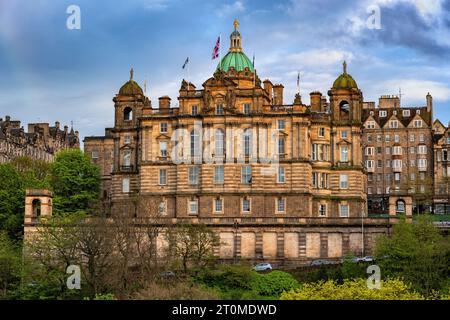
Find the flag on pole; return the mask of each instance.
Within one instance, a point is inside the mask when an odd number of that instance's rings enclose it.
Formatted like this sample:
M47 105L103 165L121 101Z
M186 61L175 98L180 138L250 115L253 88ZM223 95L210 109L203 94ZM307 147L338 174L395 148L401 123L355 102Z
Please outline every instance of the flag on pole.
M253 68L255 68L255 54L253 54Z
M299 95L300 93L300 72L298 72L297 83L297 87Z
M212 60L213 60L219 57L220 47L220 35L217 40L216 44L213 50L212 56Z
M189 58L188 56L184 63L182 67L182 69L185 69L189 62Z

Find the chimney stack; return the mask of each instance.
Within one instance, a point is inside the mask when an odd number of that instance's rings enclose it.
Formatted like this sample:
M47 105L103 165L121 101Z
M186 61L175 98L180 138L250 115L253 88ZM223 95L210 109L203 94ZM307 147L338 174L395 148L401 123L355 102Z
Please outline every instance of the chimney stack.
M310 99L311 111L315 112L319 112L322 111L321 108L322 103L321 102L322 98L322 94L319 92L315 91L310 93Z
M159 109L162 110L166 110L170 109L170 105L171 99L169 96L164 96L159 98Z
M427 110L428 112L432 112L433 100L433 99L429 92L426 97L427 105Z
M273 100L273 85L270 80L267 79L263 81L264 89L268 94L269 96L269 104L272 104Z
M283 105L283 92L284 86L280 84L275 84L273 88L274 92L274 105Z

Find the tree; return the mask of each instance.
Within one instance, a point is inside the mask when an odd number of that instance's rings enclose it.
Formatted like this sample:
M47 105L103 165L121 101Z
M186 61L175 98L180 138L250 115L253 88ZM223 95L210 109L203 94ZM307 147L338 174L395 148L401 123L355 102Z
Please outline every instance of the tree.
M98 202L100 195L100 172L98 167L91 163L90 159L80 150L72 149L59 152L55 160L52 164L50 170L50 184L54 194L54 211L56 214L65 213L88 212L90 207Z
M385 275L399 277L412 284L413 288L427 296L432 295L434 291L442 290L448 283L449 273L448 264L450 253L450 244L448 238L444 238L433 224L431 218L427 216L419 216L417 220L413 223L409 223L404 219L394 226L392 237L384 236L380 237L376 242L375 253L382 271Z
M210 229L205 225L195 225L180 225L167 230L166 237L168 244L169 256L180 259L184 272L187 272L189 263L193 263L197 267L202 267L206 265L214 258L213 251L214 247L220 244L218 236Z
M0 167L0 230L6 230L11 237L16 239L21 237L24 212L24 202L25 192L20 174L17 172L12 164L1 164Z
M303 284L300 289L292 290L281 295L281 300L420 300L424 298L418 293L414 291L406 284L402 281L397 279L388 279L381 282L380 289L371 289L367 287L366 279L361 279L344 280L343 284L337 284L334 280L322 281L314 283Z
M2 231L0 234L0 297L5 297L10 289L20 281L20 261L21 263L20 254L20 248L14 243L10 240L6 232Z

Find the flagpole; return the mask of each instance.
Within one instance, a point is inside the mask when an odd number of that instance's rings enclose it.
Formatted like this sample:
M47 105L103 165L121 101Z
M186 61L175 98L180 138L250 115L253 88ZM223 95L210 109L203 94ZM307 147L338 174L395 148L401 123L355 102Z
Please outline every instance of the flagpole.
M220 67L220 71L224 70L222 68L222 47L221 32L219 35L219 55Z
M190 66L189 67L190 63L190 58L188 57L187 69L188 85L188 93L190 89Z

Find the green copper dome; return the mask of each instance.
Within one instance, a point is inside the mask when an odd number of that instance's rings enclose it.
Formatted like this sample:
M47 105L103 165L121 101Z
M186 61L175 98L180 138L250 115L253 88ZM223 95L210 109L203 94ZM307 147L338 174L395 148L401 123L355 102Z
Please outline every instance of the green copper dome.
M119 91L119 95L126 95L124 96L131 95L143 95L143 91L141 87L133 80L130 80L121 87Z
M230 51L222 58L221 63L217 66L217 70L221 69L225 72L228 72L230 68L234 68L238 72L242 71L246 68L247 68L252 72L254 72L254 68L252 63L248 57L242 52L234 52Z
M143 91L141 87L133 80L134 72L133 68L131 68L130 73L130 80L123 85L120 89L119 91L119 95L129 96L138 95L143 95Z
M347 89L358 88L356 81L352 78L352 76L347 73L347 65L345 61L344 62L343 66L344 68L344 72L334 81L333 86L334 89Z

